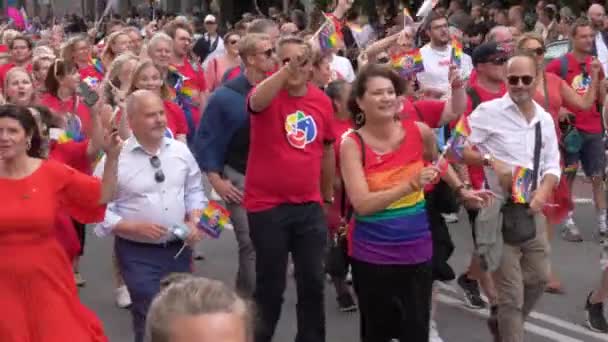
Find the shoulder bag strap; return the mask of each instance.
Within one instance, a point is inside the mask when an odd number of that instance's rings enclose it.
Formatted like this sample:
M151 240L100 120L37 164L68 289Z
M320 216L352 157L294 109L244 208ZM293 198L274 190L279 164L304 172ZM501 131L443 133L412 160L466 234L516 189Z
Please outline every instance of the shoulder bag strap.
M344 185L342 185L341 200L340 214L346 223L350 222L354 212L352 205L346 203L346 191ZM365 161L366 157L364 140L359 132L355 130L354 132L359 142L361 149L361 154L362 166L365 167Z
M533 172L532 186L530 190L535 191L537 187L540 168L540 153L542 145L542 140L541 123L540 121L535 124L535 143L534 147Z
M543 82L544 100L544 109L547 111L549 111L549 105L548 88L546 74L545 72L545 74L543 77Z

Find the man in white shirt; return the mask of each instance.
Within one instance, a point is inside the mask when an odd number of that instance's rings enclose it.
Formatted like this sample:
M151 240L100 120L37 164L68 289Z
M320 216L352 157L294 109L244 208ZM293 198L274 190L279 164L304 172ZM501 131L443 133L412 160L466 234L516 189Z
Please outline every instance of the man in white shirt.
M418 73L417 78L421 87L426 95L433 98L439 99L447 96L448 91L450 84L448 75L449 71L449 67L452 62L451 56L452 52L451 39L447 17L431 12L426 32L430 38L430 42L421 48L420 51L424 67L424 72ZM467 74L473 69L471 57L463 53L461 61L461 73Z
M98 236L115 235L115 249L120 269L132 300L132 311L135 342L143 342L146 315L151 301L159 291L161 279L172 272L191 272L191 248L187 247L177 256L184 243L169 231L172 227L179 226L190 228L185 242L191 247L203 237L195 225L198 212L205 208L207 201L204 194L200 169L186 145L179 141L165 137L166 121L163 102L159 96L147 90L138 90L127 99L128 120L133 134L125 143L119 158L116 198L108 205L105 221L94 228ZM103 163L99 163L95 175L103 174Z
M594 44L595 49L594 54L597 56L603 67L604 74L608 76L608 34L604 31L605 9L602 5L598 4L594 4L589 7L587 15L591 22L592 26L596 33Z
M504 97L480 104L468 119L472 131L468 139L469 145L465 150L465 160L469 165L486 165L486 182L499 198L491 209L482 209L477 220L479 252L493 274L498 295L498 309L491 317L488 323L496 341L522 342L524 334L524 321L544 292L548 279L548 259L549 249L544 230L545 226L542 210L548 202L561 175L559 150L553 119L541 106L533 101L537 85L536 75L539 67L532 56L518 55L511 58L507 65L508 92ZM537 187L527 204L522 208L525 215L533 215L532 222L528 225L535 234L516 242L507 238L510 225L514 220L500 213L501 209L511 196L510 191L513 180L512 169L517 166L533 169L536 142L540 143ZM487 253L481 253L485 245L493 250ZM500 247L504 237L505 243Z

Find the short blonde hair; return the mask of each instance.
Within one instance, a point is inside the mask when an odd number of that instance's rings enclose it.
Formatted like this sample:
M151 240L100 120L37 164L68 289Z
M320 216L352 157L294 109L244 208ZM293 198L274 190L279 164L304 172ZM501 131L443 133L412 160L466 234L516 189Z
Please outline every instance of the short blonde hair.
M152 37L148 43L148 55L150 55L150 52L158 43L163 41L168 43L171 47L172 50L173 46L173 39L167 34L163 32L156 32Z
M265 41L270 42L270 36L264 34L254 33L250 33L243 36L239 41L238 46L238 51L242 61L245 61L247 57L253 55L257 53L257 46L260 42Z

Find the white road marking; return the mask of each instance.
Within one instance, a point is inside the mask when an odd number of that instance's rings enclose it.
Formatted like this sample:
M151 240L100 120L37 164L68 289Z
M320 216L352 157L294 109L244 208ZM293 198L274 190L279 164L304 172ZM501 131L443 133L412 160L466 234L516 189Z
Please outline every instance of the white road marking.
M528 322L526 322L524 326L525 330L537 335L550 339L554 341L563 342L583 342L583 340L578 339L550 330ZM463 305L462 301L443 294L439 294L438 297L439 302L452 306L462 308L467 311L481 317L487 318L489 315L488 310L476 310L468 308Z
M548 323L566 330L569 330L576 333L589 336L602 341L608 341L608 335L594 332L582 326L548 315L534 311L530 315L531 318ZM441 284L440 289L441 289L456 295L460 295L460 291L459 291L454 287L450 285L443 283L438 283ZM482 311L470 309L464 306L462 301L459 301L462 307L469 311L476 312L482 312L484 316L488 317L488 310L484 310ZM484 296L482 296L486 302L487 302L487 298Z

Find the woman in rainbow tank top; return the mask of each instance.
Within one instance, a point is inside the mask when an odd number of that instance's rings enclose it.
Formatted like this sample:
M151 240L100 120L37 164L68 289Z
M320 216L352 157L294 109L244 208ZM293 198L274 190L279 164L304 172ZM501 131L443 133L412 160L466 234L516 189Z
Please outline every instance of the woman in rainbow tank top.
M432 287L432 242L424 192L425 187L433 184L439 178L439 170L428 163L436 154L435 137L428 125L410 120L400 120L398 114L398 96L402 95L404 81L396 73L386 66L368 65L361 70L353 86L349 107L351 113L355 113L355 125L358 129L345 134L342 139L340 151L340 166L345 188L354 210L354 219L349 230L348 247L352 263L354 288L358 298L361 323L361 342L387 342L394 338L404 341L428 342ZM453 182L463 199L484 202L478 195L470 192L457 184ZM446 164L444 170L450 175L454 171Z

